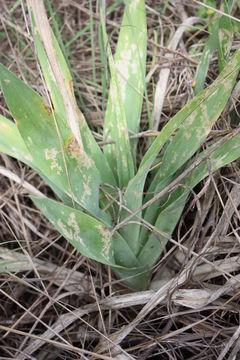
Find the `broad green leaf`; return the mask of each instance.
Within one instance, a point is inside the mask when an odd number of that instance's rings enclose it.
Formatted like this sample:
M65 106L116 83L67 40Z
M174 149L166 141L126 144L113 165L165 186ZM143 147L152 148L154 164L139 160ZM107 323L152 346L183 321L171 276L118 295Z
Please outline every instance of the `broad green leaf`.
M145 265L149 263L147 261L143 266L137 269L129 269L113 268L113 271L118 278L131 288L140 291L145 290L147 287L149 282L149 278L151 273L151 268L147 265Z
M63 203L64 204L68 206L73 206L72 199L72 198L63 191L58 187L57 187L55 183L54 183L41 172L40 170L36 169L35 169L43 180L52 190L55 194ZM77 209L80 208L81 210L81 206L80 205L76 203L75 205Z
M109 144L104 146L104 152L113 171L116 175L119 181L120 189L127 185L129 180L134 176L134 164L131 152L127 123L121 89L122 85L120 78L118 74L116 64L113 58L108 39L103 19L101 15L103 35L104 40L109 63L109 65L111 76L111 81L108 102L104 122L104 137L105 141L114 141L114 144Z
M233 29L232 22L230 18L226 16L221 16L220 20L219 21L218 42L218 56L219 72L221 72L227 64L230 52L232 46L233 36ZM230 14L233 6L234 1L232 0L226 1L228 0L223 0L222 3L221 10L225 12L223 13Z
M228 61L229 54L231 49L233 37L233 32L231 18L224 16L216 16L209 25L210 34L204 48L202 55L200 59L195 78L196 82L196 85L194 89L194 93L197 94L204 88L205 81L209 67L210 62L215 50L218 48L218 52L219 72L221 72L226 65ZM222 3L221 10L227 14L230 14L233 4L233 0L223 0Z
M145 183L148 173L150 166L152 163L152 158L149 158L145 163L138 171L134 178L130 180L126 190L123 197L123 203L129 210L134 211L141 207L143 198L143 192ZM140 238L139 234L140 230L139 218L134 218L130 220L137 223L132 223L125 226L120 230L120 232L126 240L135 255L137 255L139 251L139 246ZM123 209L121 213L121 221L128 217L129 212ZM138 216L141 216L141 212L139 212Z
M100 176L93 162L85 152L81 153L77 144L68 127L61 127L61 134L57 134L57 132L54 121L54 115L39 95L1 65L1 84L5 98L12 115L16 120L19 131L33 159L35 166L61 190L71 197L85 209L97 217L102 217L107 221L106 214L100 211L99 206L99 194Z
M160 213L154 225L159 231L159 234L153 231L149 236L147 241L144 246L140 250L138 257L139 262L143 265L147 263L150 268L155 265L168 242L171 235L182 213L186 200L188 196L189 192L186 192L184 198L177 199L162 211Z
M147 207L145 211L143 212L143 216L144 220L152 224L154 224L155 223L158 216L164 208L164 204L166 203L168 197L166 196L157 201L154 202L151 206ZM149 232L147 228L146 227L142 227L140 232L139 247L139 252L141 252L143 247L147 240ZM163 181L161 183L161 189L165 188L175 179L173 178L177 176L177 174L173 174L176 176L171 176ZM150 200L150 196L145 196L146 200ZM154 194L154 190L151 197L152 198ZM149 189L148 194L150 191Z
M72 205L71 198L62 191L52 182L45 176L41 172L35 165L31 156L26 146L19 133L17 126L11 121L0 115L0 152L2 152L21 161L31 167L36 171L37 171L42 178L45 182L65 204Z
M90 158L92 158L100 174L102 183L106 183L116 185L115 179L107 161L103 153L96 142L87 124L83 114L78 110L76 100L74 94L71 75L70 71L53 32L51 32L53 42L61 69L73 103L78 113L80 131L85 151ZM38 54L39 61L41 66L44 77L50 92L52 102L54 107L56 119L60 128L68 126L67 125L66 113L61 93L56 82L50 65L34 21L34 15L33 20L35 38L35 42Z
M25 144L20 135L16 125L11 121L6 118L0 114L0 152L2 152L23 162L29 165L29 166L33 166L32 159L32 158Z
M152 155L154 160L158 154L162 149L165 144L172 138L176 130L181 127L184 122L191 118L196 116L198 119L201 113L200 105L205 103L210 95L211 97L215 91L217 86L218 86L218 82L225 81L224 76L226 76L226 72L223 77L223 74L222 74L207 88L197 95L190 101L172 118L168 122L163 128L159 134L145 154L141 162L140 167L144 165L144 164ZM235 56L237 57L237 53Z
M218 44L218 39L219 21L220 20L216 19L212 27L212 31L209 36L206 42L202 55L200 59L195 78L196 84L195 88L194 89L194 93L197 94L204 89L205 80L206 78L209 67L210 62L214 52L217 48Z
M150 193L159 191L171 182L175 173L198 149L205 139L224 108L233 88L240 66L240 51L238 50L233 57L231 61L211 86L193 100L169 122L162 131L167 133L166 128L171 128L169 125L173 122L172 129L176 127L175 120L179 128L176 134L172 139L165 152L160 167L149 188ZM146 209L144 220L154 224L158 211L159 203L158 201ZM146 241L146 231L142 228L141 237L141 245ZM160 136L153 144L149 151L154 146L157 140L157 145L162 145ZM146 201L149 200L150 196L146 196Z
M84 213L83 212L61 204L53 200L46 198L41 198L31 197L35 204L52 223L61 234L79 251L85 256L111 266L116 266L113 255L112 242L110 231L103 223Z
M125 241L120 234L116 233L111 237L110 227L109 229L105 224L81 211L72 208L47 198L43 198L31 197L36 205L53 224L60 233L78 250L85 256L98 261L104 264L113 266L121 269L129 266L134 271L136 266L138 266L138 262Z
M42 42L47 55L48 60L53 77L58 87L63 102L68 126L72 133L78 145L80 151L83 153L84 149L80 132L80 126L79 122L82 122L82 118L79 119L79 114L77 109L73 100L73 94L69 91L69 87L67 83L66 84L66 79L62 70L55 47L52 36L51 28L50 27L43 1L29 0L28 4L34 15L34 20Z
M239 51L236 52L226 70L220 74L218 78L207 88L197 95L190 101L186 105L183 109L182 109L172 118L168 122L161 131L150 147L147 151L143 158L141 162L140 167L144 165L147 160L151 157L153 157L153 162L166 143L173 135L176 130L182 127L183 122L191 122L191 119L196 118L198 123L201 119L202 110L200 105L204 106L205 103L208 102L208 98L213 96L217 89L220 82L227 89L228 85L229 87L228 80L229 76L233 71L233 73L238 71L239 63ZM222 99L215 98L216 104L220 104ZM201 122L205 121L203 118Z
M198 108L182 123L176 134L172 139L165 152L160 166L158 172L153 181L150 188L154 188L159 189L159 185L162 181L175 173L197 150L207 137L213 126L223 110L230 96L238 74L240 66L240 50L238 50L229 64L213 84L214 91L206 98L204 102L200 103Z
M150 266L154 266L173 231L181 215L190 191L202 180L209 175L209 171L214 172L226 165L232 162L240 157L240 135L238 134L231 139L226 139L223 144L218 143L213 145L199 155L199 159L206 158L206 159L201 162L184 181L182 186L176 189L168 198L159 214L155 223L155 227L161 232L157 237L155 233L150 234L146 243L142 249L138 257L140 264L148 263ZM162 231L166 236L161 235ZM209 154L208 158L205 157ZM193 163L191 162L189 166Z
M240 134L238 133L229 140L227 136L224 140L223 145L221 140L215 144L208 148L199 155L199 159L204 158L210 153L206 160L203 160L193 171L187 178L185 182L188 187L192 188L196 185L209 174L210 169L212 173L216 171L222 167L234 161L240 157Z
M121 235L120 233L115 233L113 237L113 248L114 258L117 265L121 267L121 270L131 271L136 272L134 271L138 271L139 265L139 263L136 257L128 243Z
M124 14L118 39L116 51L114 57L114 61L119 81L121 97L123 102L126 118L128 130L134 133L138 133L140 122L143 96L145 85L146 52L147 42L146 17L145 4L144 0L133 1L131 0L127 0L125 3L126 8ZM132 148L135 148L133 153L136 157L136 149L137 141L132 139ZM109 128L109 124L105 123L105 132L108 132Z
M66 126L67 124L66 115L66 111L64 105L63 99L54 75L46 53L36 26L36 25L33 13L32 15L34 34L34 38L38 55L39 60L43 74L51 96L51 100L56 114L61 114ZM57 56L65 81L68 91L71 96L72 100L75 105L75 99L73 91L72 80L71 74L66 63L63 55L55 37L52 31L51 32L52 40L54 45ZM81 116L80 120L83 121Z

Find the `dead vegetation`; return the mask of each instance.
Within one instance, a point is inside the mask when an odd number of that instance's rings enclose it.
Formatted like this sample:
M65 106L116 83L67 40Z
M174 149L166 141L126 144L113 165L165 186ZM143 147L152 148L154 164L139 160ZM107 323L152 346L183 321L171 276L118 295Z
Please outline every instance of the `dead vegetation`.
M193 191L181 219L163 255L154 270L151 286L151 290L135 293L126 288L113 277L109 269L82 256L74 250L33 205L28 197L31 185L35 191L52 194L42 180L31 169L4 155L0 156L0 278L0 359L143 359L238 359L240 347L239 305L240 281L240 247L239 216L240 194L239 160L211 176ZM206 26L200 31L176 33L182 23L195 27L194 19L200 4L196 1L161 1L147 0L149 38L147 72L149 107L160 127L193 96L193 79L199 57L191 55L190 49L201 40L203 44L206 38ZM74 85L79 105L101 142L102 112L104 95L101 86L101 73L103 65L97 39L99 18L95 0L93 4L95 65L96 72L94 81L89 22L90 12L90 1L50 1L54 14L53 29L57 24L76 81ZM34 47L29 30L27 8L23 1L0 0L1 61L30 84L44 96L44 88L34 53ZM239 108L239 85L222 116L208 138L209 144L223 133L229 133L239 124L239 116L231 123L230 110ZM122 7L118 6L106 19L113 49L122 14ZM217 74L217 61L214 56L206 81L210 84ZM153 87L162 100L162 105L153 103ZM5 103L1 100L1 112L10 117ZM142 123L147 123L147 108L145 102ZM237 37L233 43L233 50L240 45ZM146 142L142 141L139 147L139 157ZM154 39L154 31L158 31L158 43ZM159 9L166 5L165 13L160 14ZM142 138L150 134L143 132ZM105 1L109 5L115 2Z

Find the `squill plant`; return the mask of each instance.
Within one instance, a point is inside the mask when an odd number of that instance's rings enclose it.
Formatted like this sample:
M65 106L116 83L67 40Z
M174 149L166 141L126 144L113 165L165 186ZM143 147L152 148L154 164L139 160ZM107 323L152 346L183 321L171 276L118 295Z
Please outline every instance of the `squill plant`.
M145 5L144 0L127 0L114 57L111 51L102 14L101 18L102 32L111 78L107 105L104 120L104 147L100 148L75 100L71 75L63 55L48 22L43 2L38 0L28 0L29 11L31 15L35 47L49 96L48 102L1 64L0 75L2 91L15 123L2 116L0 118L0 150L30 166L40 175L56 194L56 198L40 197L31 197L34 203L72 245L85 256L111 267L116 276L133 289L146 289L151 273L172 233L180 217L190 192L199 182L213 172L240 157L240 135L236 133L221 139L201 152L193 160L193 155L199 150L224 109L234 87L240 64L240 49L235 52L216 80L206 89L200 92L163 127L156 138L150 145L139 163L137 159L137 138L131 139L129 133L137 134L140 129L142 103L146 92L145 82L147 33ZM161 160L157 159L160 152Z

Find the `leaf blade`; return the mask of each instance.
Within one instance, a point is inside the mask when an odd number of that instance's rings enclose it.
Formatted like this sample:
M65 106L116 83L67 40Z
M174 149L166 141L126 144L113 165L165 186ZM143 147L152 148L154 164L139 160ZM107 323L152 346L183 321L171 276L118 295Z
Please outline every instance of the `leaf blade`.
M159 191L173 180L177 172L196 151L205 139L210 131L213 125L222 111L231 93L240 65L240 52L238 49L232 59L212 85L197 96L191 101L176 115L169 122L163 129L146 154L142 162L143 164L149 156L161 148L166 141L170 133L172 134L173 130L179 129L168 146L164 154L162 162L148 190L150 193ZM159 202L157 201L146 209L144 216L145 220L151 223L155 223L156 219L157 210L159 206ZM141 241L142 245L146 241L147 231L143 228L141 231ZM149 200L151 196L146 196L145 201Z
M60 233L79 251L85 256L86 256L107 265L116 266L112 252L112 246L110 233L106 226L102 222L79 210L69 207L47 198L41 198L31 197L34 203L53 224Z
M100 221L81 211L47 198L43 198L31 197L31 198L35 204L53 224L60 233L79 251L85 256L98 261L106 265L109 265L120 269L124 269L128 266L129 270L134 269L138 266L138 262L125 241L120 234L116 233L112 236L110 228Z
M63 126L60 140L56 133L56 129L54 123L54 116L49 109L41 97L1 64L0 71L1 84L6 101L13 116L17 121L19 131L33 159L35 166L53 183L62 191L71 197L74 196L75 201L91 213L98 217L102 217L109 222L107 215L99 209L99 194L100 176L91 159L87 156L85 152L81 153L78 147L69 128ZM69 181L65 170L65 163L68 170L69 177ZM71 188L69 188L69 182L70 181ZM63 158L62 150L64 154Z
M81 140L83 144L84 150L89 157L93 159L94 163L100 174L101 178L101 182L113 185L117 185L115 179L107 161L103 153L99 147L90 130L82 113L78 108L74 94L72 77L70 71L56 39L52 31L51 30L51 35L56 54L67 88L67 89L76 112L76 116L79 122L80 128ZM39 60L51 97L54 107L56 119L60 127L67 127L67 119L66 108L64 104L62 95L51 67L37 28L35 23L34 14L33 17L33 25L35 37L35 41Z
M143 192L145 184L149 169L152 162L152 157L145 162L145 163L138 171L136 175L130 181L127 187L123 197L123 203L129 210L133 212L141 207L143 198ZM127 239L129 246L132 250L135 255L137 255L139 251L140 243L140 223L139 216L141 217L142 213L140 211L137 218L130 219L133 223L125 225L120 231L120 232L125 239ZM123 209L121 213L121 221L128 217L129 212Z
M129 180L134 176L134 164L131 152L128 130L126 117L121 89L121 82L117 72L116 64L113 58L108 39L101 11L101 19L103 34L103 38L105 42L106 50L108 57L109 65L111 76L111 81L108 102L104 122L104 138L106 142L111 141L115 144L109 144L104 146L104 152L113 171L119 180L119 185L121 188L127 185Z
M239 158L240 156L240 136L238 132L236 135L229 139L226 136L226 141L219 141L219 144L214 144L200 154L199 159L204 159L185 179L182 187L178 188L174 191L166 199L162 199L162 203L164 203L163 209L158 216L154 225L159 231L158 237L153 233L149 235L147 240L138 257L140 264L143 265L146 263L153 267L157 261L167 242L177 224L181 215L190 192L197 184L209 175L209 171L214 172ZM193 162L190 162L189 165L190 167Z
M232 22L230 18L226 16L221 16L221 17L219 21L218 42L218 56L219 72L221 72L227 64L231 48L232 47L233 37L234 36ZM232 0L226 1L228 0L223 0L221 8L226 14L230 14L234 3L234 1Z
M32 162L32 158L25 144L20 135L16 125L11 121L6 118L2 115L0 113L0 152L2 152L23 162L31 166L33 165Z
M196 95L197 94L204 89L204 86L208 71L210 62L214 52L217 48L218 44L218 39L219 21L220 20L216 19L215 20L212 27L212 31L209 36L204 47L204 49L198 65L195 77L196 85L194 89L194 94Z

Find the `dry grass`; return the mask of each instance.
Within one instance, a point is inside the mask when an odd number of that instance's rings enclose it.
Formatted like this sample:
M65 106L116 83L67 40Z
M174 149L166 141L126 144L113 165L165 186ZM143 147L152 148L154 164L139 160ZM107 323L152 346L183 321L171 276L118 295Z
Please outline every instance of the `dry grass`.
M208 179L194 190L176 230L162 258L154 269L152 290L139 293L131 292L112 277L110 271L94 261L88 260L75 251L56 231L53 227L33 206L28 197L28 182L39 191L46 193L50 191L34 172L11 158L1 155L0 164L13 173L13 180L0 174L0 355L0 359L142 359L238 359L240 348L239 305L240 281L240 248L239 215L240 195L239 162L232 164ZM160 70L171 68L163 103L163 115L160 120L160 127L193 96L192 80L197 66L197 59L190 54L190 49L200 41L204 42L206 35L204 31L183 34L176 49L169 48L169 37L175 33L181 23L195 14L199 6L193 1L169 1L164 15L160 15L157 8L163 1L147 0L149 37L147 71L149 84L148 88L150 111L154 108L152 93L154 84L158 84ZM25 23L26 7L21 7L22 1L0 0L1 40L0 46L1 61L28 82L44 96L44 90L33 50L32 40ZM102 64L97 39L97 26L100 20L93 1L95 45L96 84L93 79L90 36L89 28L75 41L65 48L79 89L78 101L94 131L101 129L103 106L102 102L101 75ZM80 30L89 25L89 0L50 1L57 19L64 44L68 44ZM234 107L239 107L237 91L221 119L211 133L209 143L220 135L231 130L229 112ZM122 13L121 5L108 18L108 27L114 47ZM209 83L217 76L217 61L214 57L207 79ZM153 30L159 33L158 46L154 45ZM0 109L6 116L10 116L3 100ZM143 125L147 123L147 111L145 106ZM239 47L239 39L234 39L233 48ZM143 141L138 151L141 158Z

